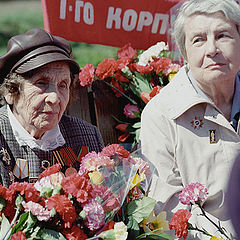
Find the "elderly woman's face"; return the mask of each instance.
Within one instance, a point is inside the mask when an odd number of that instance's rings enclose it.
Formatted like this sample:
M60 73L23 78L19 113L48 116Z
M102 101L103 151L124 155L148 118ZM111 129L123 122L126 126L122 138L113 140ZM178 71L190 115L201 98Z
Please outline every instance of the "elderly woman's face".
M220 11L211 15L199 14L188 17L185 22L185 45L186 49L188 66L192 72L195 79L202 86L207 86L212 82L216 80L219 83L223 81L234 81L235 75L239 69L240 63L240 36L235 24L226 19L226 18Z
M22 125L30 134L36 138L39 138L45 132L55 127L59 122L65 110L69 100L70 85L71 81L70 69L68 64L63 62L55 62L46 65L38 69L31 79L24 81L21 87L19 98L14 102L13 107L13 113Z

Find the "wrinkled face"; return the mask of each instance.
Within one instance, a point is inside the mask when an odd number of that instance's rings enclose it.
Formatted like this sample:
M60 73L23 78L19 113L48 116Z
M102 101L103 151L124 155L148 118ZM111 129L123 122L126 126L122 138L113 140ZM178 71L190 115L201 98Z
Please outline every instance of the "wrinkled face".
M31 79L24 81L21 87L20 92L19 98L13 103L13 107L12 111L15 116L19 121L24 128L33 136L37 138L41 137L43 133L55 127L59 122L65 110L69 100L70 87L71 81L70 69L68 64L63 62L54 62L39 68L37 72L33 76Z
M203 88L207 88L209 84L213 83L218 80L218 84L223 81L232 81L235 79L235 75L239 69L240 65L240 37L236 25L228 20L221 12L218 12L210 15L200 14L193 15L187 18L185 22L185 45L186 49L188 66L192 72L195 79Z

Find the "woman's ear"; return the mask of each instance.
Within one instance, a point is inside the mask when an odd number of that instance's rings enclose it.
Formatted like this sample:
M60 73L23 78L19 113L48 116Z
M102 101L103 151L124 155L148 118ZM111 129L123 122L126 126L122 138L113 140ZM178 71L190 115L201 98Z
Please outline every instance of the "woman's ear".
M7 103L7 104L12 105L14 102L14 94L9 92L10 93L8 93L4 96L5 100Z

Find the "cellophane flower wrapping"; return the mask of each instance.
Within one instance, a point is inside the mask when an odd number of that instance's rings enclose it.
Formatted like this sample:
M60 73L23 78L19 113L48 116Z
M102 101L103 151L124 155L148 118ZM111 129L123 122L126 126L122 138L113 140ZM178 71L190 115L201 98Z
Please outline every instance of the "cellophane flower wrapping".
M114 226L118 221L122 233L124 228L129 229L129 219L136 220L138 224L146 217L148 217L156 202L147 198L140 204L145 204L146 208L140 216L134 216L136 208L134 208L134 203L130 206L133 201L140 200L144 195L139 183L146 179L145 176L150 174L150 170L148 164L137 155L138 151L131 154L121 146L117 144L113 144L104 148L100 153L90 152L82 158L80 168L78 172L70 176L64 176L61 172L61 164L55 164L43 172L35 184L24 182L20 183L16 182L12 184L7 188L0 185L1 229L0 235L1 239L15 239L19 236L23 239L72 239L72 240L93 238L109 230L117 236L119 234L118 225ZM128 233L125 231L122 235L127 237ZM136 186L139 186L138 191Z

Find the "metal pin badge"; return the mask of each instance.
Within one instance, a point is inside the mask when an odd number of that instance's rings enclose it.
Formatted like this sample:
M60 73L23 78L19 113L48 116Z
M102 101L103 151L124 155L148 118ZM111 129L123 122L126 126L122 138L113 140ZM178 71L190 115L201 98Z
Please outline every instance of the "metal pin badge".
M29 160L19 158L18 157L15 165L13 171L14 176L18 178L19 179L23 179L29 176L28 161Z
M199 118L201 117L195 117L191 122L192 127L195 129L200 129L202 127L203 123L202 119Z
M216 137L216 129L211 129L213 130L209 130L209 136L210 144L216 143L217 142Z
M5 161L7 165L10 165L11 161L10 155L8 154L7 150L2 147L0 150L0 154L2 157L3 161Z

